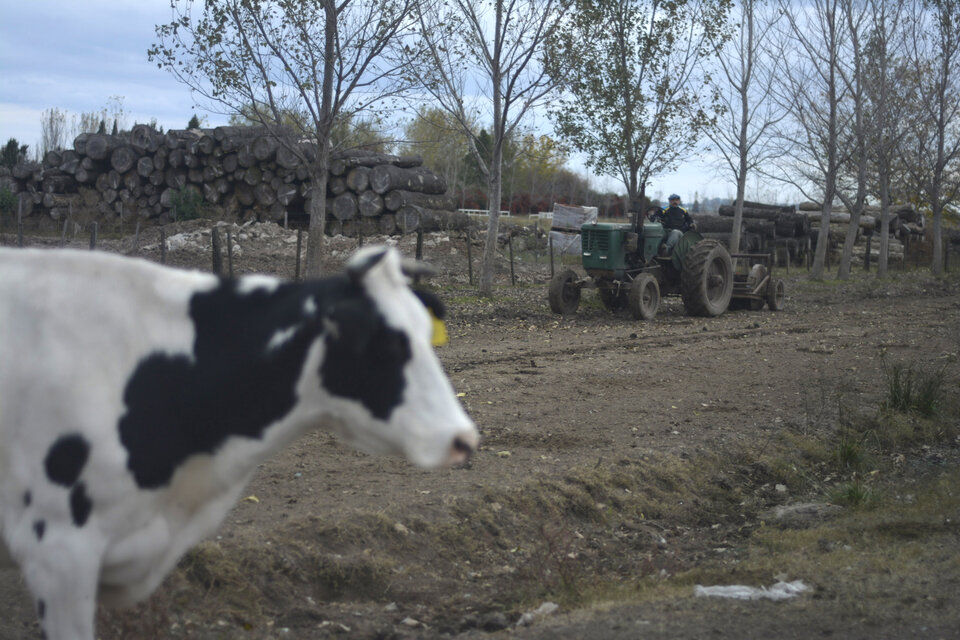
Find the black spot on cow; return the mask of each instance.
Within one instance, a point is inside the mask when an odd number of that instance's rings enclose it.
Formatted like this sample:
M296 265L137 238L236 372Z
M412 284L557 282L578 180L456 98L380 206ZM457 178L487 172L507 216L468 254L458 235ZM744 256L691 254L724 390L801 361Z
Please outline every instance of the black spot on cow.
M24 507L28 507L31 505L32 501L32 495L30 491L26 491L23 495L23 501Z
M405 334L386 325L369 300L359 299L340 306L330 315L335 327L325 338L325 356L320 369L323 386L332 394L359 401L374 416L383 420L389 419L393 409L401 403L405 386L403 367L411 358L409 339Z
M71 434L60 437L48 450L45 460L45 467L48 478L54 483L69 487L76 483L88 459L90 448L89 444L85 438L78 434Z
M81 527L85 525L92 510L93 504L90 498L87 494L85 485L81 482L76 485L70 492L70 506L72 518L74 523L77 527Z
M41 598L37 603L37 613L38 617L42 620L45 616L46 608L45 601Z
M239 291L235 281L223 280L215 289L193 295L188 313L196 331L192 354L153 353L140 362L130 377L123 393L127 410L118 423L120 440L129 453L127 465L139 487L153 489L168 485L177 467L193 454L214 454L229 437L261 438L266 427L287 415L298 401L295 386L301 376L308 349L323 332L326 318L338 324L337 336L326 336L326 346L335 356L326 355L324 380L340 379L329 391L362 401L374 415L388 416L391 404L402 396L402 371L381 371L401 364L410 355L405 336L387 327L362 287L346 277L340 276L307 283L285 283L273 290ZM288 332L281 341L270 342L280 332ZM377 387L373 392L363 392L360 387Z
M42 540L45 533L45 527L46 525L44 520L39 520L34 523L33 528L38 541Z

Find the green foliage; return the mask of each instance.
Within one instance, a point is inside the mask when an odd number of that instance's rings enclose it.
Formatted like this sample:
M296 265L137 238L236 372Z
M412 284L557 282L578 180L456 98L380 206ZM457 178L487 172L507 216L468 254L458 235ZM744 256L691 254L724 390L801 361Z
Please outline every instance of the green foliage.
M712 122L712 106L701 99L702 87L693 82L697 62L715 53L710 44L724 26L730 0L705 0L702 4L688 0L650 5L632 0L577 0L573 13L558 37L545 49L547 71L567 89L566 96L554 101L550 112L560 136L574 148L587 155L587 164L599 173L622 180L631 200L641 193L651 177L672 169L695 146L699 131Z
M20 145L18 141L14 138L10 138L4 146L0 155L0 166L4 166L10 168L21 162L25 161L28 147L28 145Z
M6 187L2 187L0 190L0 216L6 216L13 213L16 205L17 200L16 197L10 189Z
M202 216L204 211L202 194L196 188L184 187L171 197L171 205L175 213L175 220L191 220Z
M902 363L895 363L888 365L884 358L882 364L887 383L887 391L885 407L896 411L905 412L914 411L925 417L937 416L943 401L943 394L945 383L945 372L943 367L931 370L915 365L909 365Z
M199 129L201 126L200 120L196 114L193 114L189 121L187 125L187 129Z
M880 500L879 494L868 486L861 482L857 481L853 481L834 488L830 495L830 500L832 503L857 509L870 509L879 506Z

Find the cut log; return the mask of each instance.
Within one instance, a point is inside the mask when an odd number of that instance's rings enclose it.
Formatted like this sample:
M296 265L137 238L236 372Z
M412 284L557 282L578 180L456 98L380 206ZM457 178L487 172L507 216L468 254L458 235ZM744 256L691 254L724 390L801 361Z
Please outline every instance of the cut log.
M217 145L215 139L209 135L202 135L197 142L197 149L200 154L209 155L214 154Z
M143 124L137 124L131 130L129 136L129 143L141 154L156 152L160 146L163 138L152 126Z
M331 213L339 220L343 221L352 219L356 216L358 207L356 196L350 192L345 192L332 199L331 204Z
M383 194L384 204L385 208L390 211L397 211L404 206L409 205L414 205L426 208L440 210L453 210L457 209L456 202L452 196L445 194L428 194L411 191L393 190Z
M330 196L337 196L347 191L347 186L345 178L338 176L329 176L327 183L327 190Z
M270 161L275 157L279 144L273 136L267 135L255 138L252 147L252 152L256 159L261 163Z
M183 189L187 183L187 177L185 173L170 166L166 171L164 175L164 181L167 186L176 190Z
M369 176L371 169L364 166L359 166L348 171L345 177L346 186L355 193L359 194L368 189L369 185Z
M433 194L442 194L446 192L447 186L444 178L423 167L405 168L389 165L379 165L373 169L370 175L370 187L380 195L392 190L402 190Z
M45 153L43 159L43 165L47 168L59 168L59 167L63 160L61 151L57 150L52 150Z
M184 166L184 159L185 153L183 149L174 148L169 153L167 157L167 162L170 168L177 169Z
M61 162L58 168L62 171L71 175L74 175L80 164L80 156L74 151L70 150L61 151Z
M750 208L744 207L743 214L743 218L751 218L765 220L775 221L783 211L779 210ZM734 217L734 207L729 205L724 205L718 208L720 216L727 217Z
M203 195L205 201L211 204L216 204L219 202L222 195L216 188L215 184L210 182L205 182L201 187Z
M272 205L276 202L276 194L269 184L260 182L253 188L254 197L257 203L261 206L268 207Z
M458 211L442 211L427 209L413 205L409 205L400 209L396 214L397 227L404 233L415 232L418 228L428 232L447 230L463 230L468 228L471 223L468 215Z
M127 172L134 167L139 158L134 148L129 145L122 145L113 150L110 156L110 164L113 169L122 174Z
M135 169L129 171L122 176L122 180L123 188L131 192L135 192L140 189L141 179L138 173Z
M694 214L693 217L697 225L697 231L702 234L707 233L732 233L733 227L733 217L710 216L698 214ZM740 228L741 234L743 231L743 224Z
M252 145L250 142L246 142L237 147L237 158L239 166L245 168L253 167L257 163L257 159L254 155L252 149Z
M368 189L360 193L357 197L357 203L359 212L362 217L374 217L380 215L384 209L383 200L381 196L373 191Z
M289 205L299 194L298 188L292 184L284 183L282 182L275 188L278 201L285 206Z
M85 151L86 155L95 160L106 160L117 147L121 146L121 141L115 137L102 134L90 134L86 140Z
M396 216L393 214L383 214L378 220L378 224L379 232L384 235L394 235L397 231Z
M86 143L90 135L89 133L82 133L75 137L73 143L75 152L81 155L86 155Z
M148 178L155 169L154 157L150 156L142 156L137 162L136 170L138 175L144 178Z
M251 166L245 170L243 181L252 187L256 186L262 182L262 174L260 170L257 166Z
M229 153L231 154L224 155L221 160L221 165L224 172L229 174L235 172L238 168L239 165L237 155L236 153Z
M198 168L192 168L188 170L187 175L188 182L193 183L198 185L204 183L204 174L202 169Z
M418 167L422 165L422 156L401 156L361 150L336 153L330 160L330 173L334 175L345 175L351 168L362 166L371 168L381 165L390 165L405 168Z
M217 163L211 164L204 167L202 171L202 181L205 183L209 183L214 181L224 175L224 171L221 165Z

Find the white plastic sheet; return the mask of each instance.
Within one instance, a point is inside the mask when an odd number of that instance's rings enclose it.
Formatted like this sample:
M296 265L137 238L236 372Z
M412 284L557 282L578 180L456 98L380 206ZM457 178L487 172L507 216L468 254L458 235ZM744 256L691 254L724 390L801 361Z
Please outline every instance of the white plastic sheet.
M694 595L698 597L718 597L748 600L764 599L781 600L793 598L810 589L801 580L789 582L779 581L769 588L763 587L758 588L742 585L710 586L706 587L697 584L694 588Z

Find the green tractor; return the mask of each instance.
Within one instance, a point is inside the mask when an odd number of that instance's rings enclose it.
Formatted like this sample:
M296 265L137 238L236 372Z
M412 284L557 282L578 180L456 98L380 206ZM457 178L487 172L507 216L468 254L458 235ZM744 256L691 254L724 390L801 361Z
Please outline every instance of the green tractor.
M638 216L635 224L587 223L581 227L581 259L586 278L572 269L562 270L552 278L549 287L549 302L552 311L559 314L574 314L578 308L583 287L595 287L604 306L613 311L627 308L634 319L652 320L659 307L661 295L679 294L689 315L711 317L720 315L729 308L761 309L765 303L772 311L782 309L786 289L782 280L773 277L770 254L730 254L722 243L713 239L706 239L694 230L687 231L668 255L663 255L661 247L665 232L662 223L643 220Z

